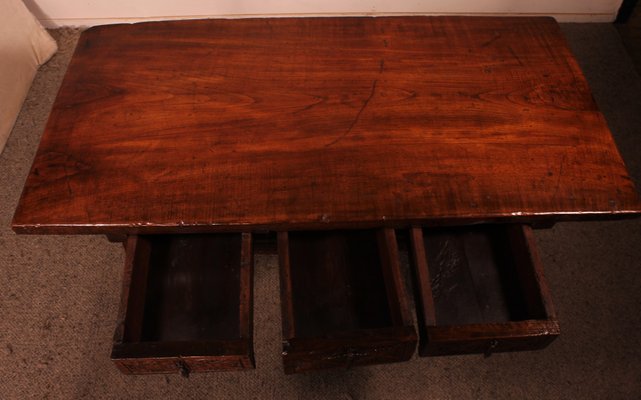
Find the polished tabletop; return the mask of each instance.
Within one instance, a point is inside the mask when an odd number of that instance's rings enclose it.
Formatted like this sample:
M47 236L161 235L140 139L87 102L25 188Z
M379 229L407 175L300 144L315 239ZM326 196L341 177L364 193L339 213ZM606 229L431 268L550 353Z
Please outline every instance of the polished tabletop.
M54 105L13 221L13 229L22 233L139 233L228 231L457 224L503 221L573 220L633 216L641 210L640 201L602 114L598 110L587 83L553 18L414 17L302 18L176 21L95 27L83 32Z

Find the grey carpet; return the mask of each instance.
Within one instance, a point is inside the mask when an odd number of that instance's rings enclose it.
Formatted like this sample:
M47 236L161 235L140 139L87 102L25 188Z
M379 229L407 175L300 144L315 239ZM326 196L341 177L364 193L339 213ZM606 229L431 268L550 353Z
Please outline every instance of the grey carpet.
M536 233L561 322L562 336L545 351L494 355L488 359L478 356L414 359L405 363L290 376L283 375L280 358L280 316L278 298L277 261L275 257L257 256L255 283L255 345L257 369L249 372L196 374L186 380L177 376L124 376L118 372L109 359L119 295L124 254L121 246L98 236L16 236L10 229L10 222L48 114L78 36L77 30L53 30L61 51L39 71L0 162L0 399L44 398L285 398L323 399L478 398L583 398L640 398L641 389L641 220L559 224L551 230ZM562 27L583 68L638 186L641 182L641 101L641 83L615 30L611 25L566 25Z

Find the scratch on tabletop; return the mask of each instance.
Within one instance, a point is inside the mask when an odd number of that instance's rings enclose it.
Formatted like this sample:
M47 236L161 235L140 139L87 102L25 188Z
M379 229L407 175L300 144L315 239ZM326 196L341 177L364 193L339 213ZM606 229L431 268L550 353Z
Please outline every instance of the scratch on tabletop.
M325 147L329 147L337 143L349 134L355 126L359 120L361 115L366 108L373 97L375 93L378 80L374 80L371 89L370 94L364 102L362 106L357 113L355 117L345 133L331 142L325 145Z

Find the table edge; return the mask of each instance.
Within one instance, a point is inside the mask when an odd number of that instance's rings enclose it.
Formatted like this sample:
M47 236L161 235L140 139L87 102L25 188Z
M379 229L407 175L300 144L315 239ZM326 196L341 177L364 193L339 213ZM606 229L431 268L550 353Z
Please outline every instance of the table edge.
M456 226L498 223L512 223L550 225L557 222L600 221L628 219L641 217L641 206L637 208L612 211L582 211L529 213L525 212L503 213L477 215L433 216L428 218L382 219L342 221L321 220L309 221L276 221L268 223L183 223L161 223L147 222L143 223L83 224L67 224L63 223L47 224L20 223L14 220L11 226L12 230L18 234L130 234L177 234L231 232L254 232L314 230L388 228L400 229L415 226L437 227L442 226Z

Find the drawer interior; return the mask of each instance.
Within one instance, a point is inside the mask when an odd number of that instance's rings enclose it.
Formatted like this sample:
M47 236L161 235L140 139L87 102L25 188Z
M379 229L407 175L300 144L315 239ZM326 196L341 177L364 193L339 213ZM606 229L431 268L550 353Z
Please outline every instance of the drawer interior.
M284 359L286 372L300 372L305 370L397 361L411 357L416 341L399 269L398 254L393 230L361 230L347 231L279 232L278 243L281 268L281 298L283 310ZM384 356L386 347L390 349L394 348L397 354Z
M290 264L295 267L291 269L291 283L294 313L294 330L298 337L311 337L335 332L386 327L392 325L392 319L388 301L377 243L371 232L365 231L346 232L293 232L289 234Z
M239 312L240 294L240 271L241 235L203 235L201 236L163 236L151 238L151 253L140 341L186 341L220 339L240 337L240 316Z
M125 359L131 362L125 363L130 373L163 372L147 368L148 362L143 365L137 365L131 360L159 357L180 358L182 367L192 370L241 369L253 363L251 345L251 273L252 267L251 234L208 234L204 235L155 235L131 237L127 244L127 262L121 310L121 323L117 329L112 359L117 360ZM186 355L200 359L183 359ZM231 362L216 364L215 360ZM170 369L175 370L169 361Z
M493 322L503 322L546 318L540 295L529 299L521 287L518 274L519 268L518 259L513 256L507 231L497 226L480 228L467 228L463 230L424 230L423 235L428 268L430 273L436 320L437 325L451 325Z
M535 249L530 227L518 225L483 225L461 228L413 229L411 237L416 276L419 322L422 326L422 353L433 354L452 354L495 351L525 350L544 346L558 334L558 325L548 288L543 275L538 254ZM448 345L436 343L440 341L448 342Z

